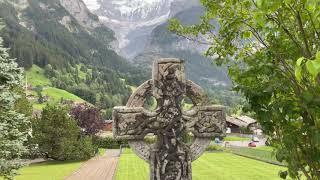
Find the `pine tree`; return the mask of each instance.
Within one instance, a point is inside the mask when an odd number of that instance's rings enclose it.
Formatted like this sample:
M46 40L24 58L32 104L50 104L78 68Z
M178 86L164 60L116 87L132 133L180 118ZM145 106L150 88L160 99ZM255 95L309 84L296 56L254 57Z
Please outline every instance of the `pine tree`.
M15 89L22 86L23 74L22 69L18 68L18 66L14 59L10 58L8 53L8 49L4 48L2 44L3 40L0 36L0 175L8 179L12 179L16 172L22 165L20 158L23 153L27 150L23 143L27 140L27 137L29 130L26 125L29 124L29 119L22 114L15 111L15 106L16 102L19 98L18 94Z

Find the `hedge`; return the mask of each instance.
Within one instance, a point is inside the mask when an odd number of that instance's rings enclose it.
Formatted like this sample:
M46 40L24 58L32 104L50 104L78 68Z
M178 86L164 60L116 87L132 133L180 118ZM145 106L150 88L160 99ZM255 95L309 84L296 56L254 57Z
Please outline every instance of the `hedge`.
M120 145L128 145L128 141L126 140L117 140L112 137L98 137L94 139L94 144L100 148L111 149L119 149L120 147Z

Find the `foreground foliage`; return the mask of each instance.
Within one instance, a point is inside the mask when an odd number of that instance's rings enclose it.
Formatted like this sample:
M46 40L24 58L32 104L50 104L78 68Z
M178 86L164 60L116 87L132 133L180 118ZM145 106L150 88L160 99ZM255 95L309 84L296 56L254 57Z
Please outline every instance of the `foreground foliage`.
M279 1L259 0L229 1L219 0L201 0L206 11L199 24L185 27L176 20L172 20L170 29L183 36L187 36L210 46L205 54L214 58L218 64L229 63L229 74L235 84L235 89L243 93L249 102L247 110L254 111L256 117L262 126L264 133L271 137L271 144L277 149L276 154L277 160L288 163L289 171L281 173L281 177L285 178L288 174L293 178L299 178L302 174L308 179L320 179L320 173L320 64L320 0L293 0ZM213 33L216 29L219 33Z
M20 89L22 85L23 74L22 69L18 68L16 63L14 59L11 59L7 52L7 49L3 48L2 42L2 38L0 36L0 176L10 179L15 175L17 169L21 167L22 165L20 158L27 150L25 143L27 139L29 128L30 123L28 118L22 113L27 112L24 106L23 100L20 101L21 97L17 89Z
M43 109L41 118L37 118L33 120L32 124L34 141L35 144L38 144L40 153L45 155L47 158L51 158L55 160L84 160L88 159L94 155L95 150L92 144L92 138L88 136L83 136L80 129L77 125L76 121L69 116L66 109L61 107L52 106L48 106Z

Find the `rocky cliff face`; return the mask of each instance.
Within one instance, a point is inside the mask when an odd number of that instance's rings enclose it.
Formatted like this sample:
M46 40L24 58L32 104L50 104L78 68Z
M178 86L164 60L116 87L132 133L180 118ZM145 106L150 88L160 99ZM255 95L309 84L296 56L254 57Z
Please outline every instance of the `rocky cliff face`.
M142 52L146 45L152 31L155 27L167 21L171 17L180 11L188 7L198 4L197 0L99 0L84 0L89 9L98 16L103 23L115 31L119 44L118 48L120 49L121 54L130 59L131 59L141 52Z
M99 21L98 17L91 13L87 7L82 0L60 0L61 5L78 21L80 25L89 29L93 29L98 27L102 25ZM64 19L69 19L66 17L64 17Z
M136 64L140 65L142 67L151 67L152 62L156 59L160 57L173 57L185 60L186 69L188 78L199 84L203 87L207 89L211 89L219 87L224 89L230 85L230 81L225 68L214 65L210 59L204 57L203 53L207 50L208 46L197 43L175 35L175 34L168 32L168 22L166 22L160 25L159 25L153 29L146 46L142 52L132 60ZM174 17L180 20L184 24L197 24L203 14L203 9L200 7L193 7L184 10L176 14Z

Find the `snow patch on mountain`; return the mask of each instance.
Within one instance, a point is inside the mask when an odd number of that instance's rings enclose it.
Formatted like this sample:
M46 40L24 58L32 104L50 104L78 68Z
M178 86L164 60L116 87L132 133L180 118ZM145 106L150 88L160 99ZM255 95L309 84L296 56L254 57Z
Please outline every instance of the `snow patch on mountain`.
M155 27L165 22L176 13L188 7L192 6L197 0L83 0L90 11L97 15L98 15L100 21L113 30L118 41L117 45L119 50L122 55L130 59L142 52L146 45L152 31Z
M98 0L83 0L86 5L87 6L89 10L94 11L99 9L100 8L100 4L99 4Z

